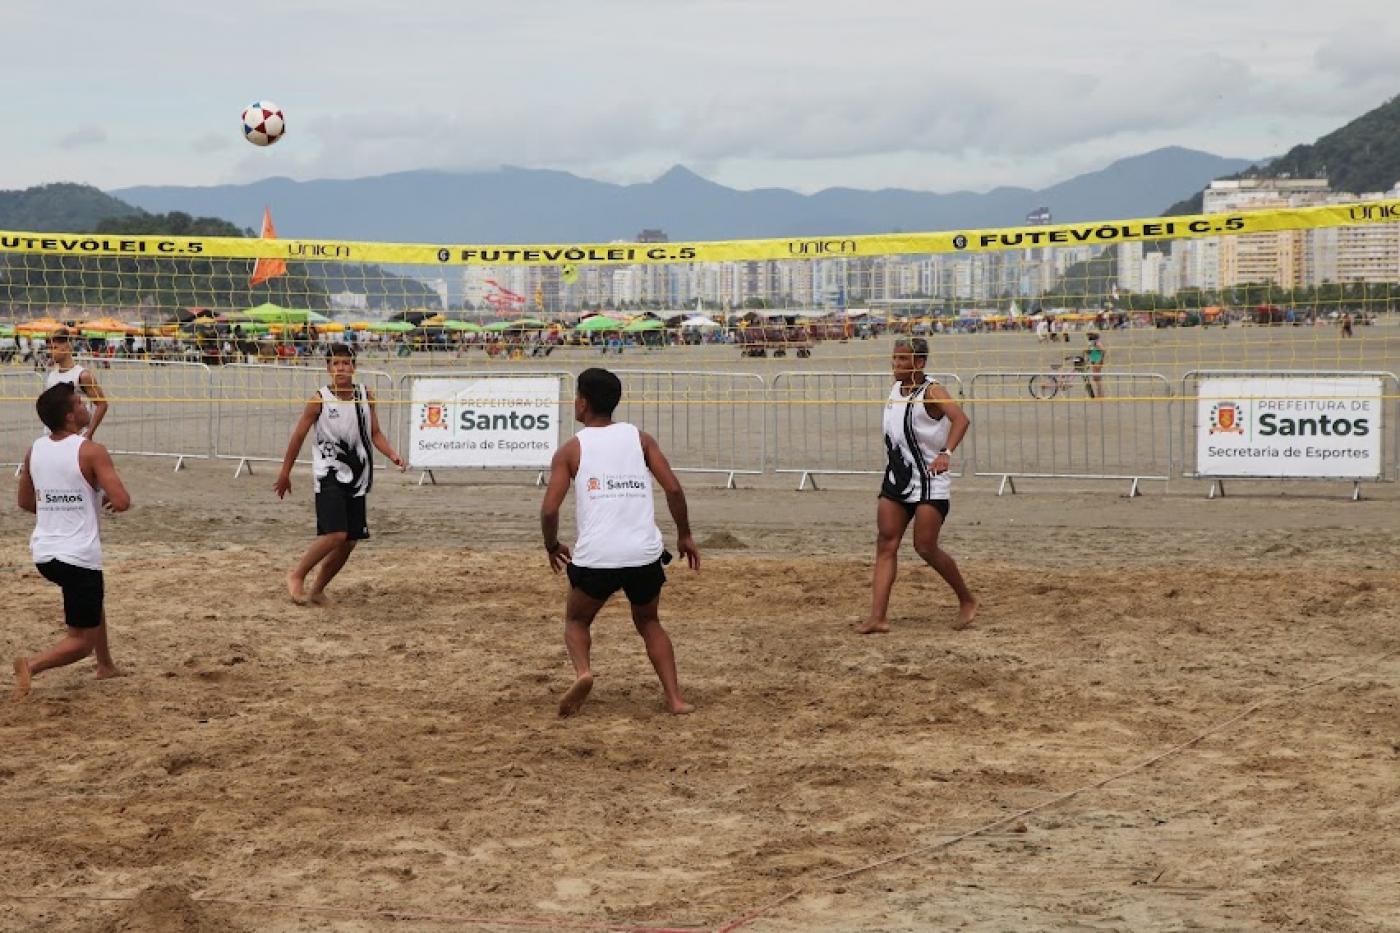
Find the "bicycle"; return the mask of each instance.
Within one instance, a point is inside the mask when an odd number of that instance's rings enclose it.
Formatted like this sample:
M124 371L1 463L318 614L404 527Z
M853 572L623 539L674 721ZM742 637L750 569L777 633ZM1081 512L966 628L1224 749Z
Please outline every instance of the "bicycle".
M1029 380L1028 388L1031 396L1038 399L1051 399L1062 393L1069 395L1074 386L1076 373L1082 380L1087 394L1091 399L1096 397L1085 356L1078 354L1065 357L1064 362L1049 364L1051 372L1032 375ZM1061 371L1068 362L1073 368L1073 373Z

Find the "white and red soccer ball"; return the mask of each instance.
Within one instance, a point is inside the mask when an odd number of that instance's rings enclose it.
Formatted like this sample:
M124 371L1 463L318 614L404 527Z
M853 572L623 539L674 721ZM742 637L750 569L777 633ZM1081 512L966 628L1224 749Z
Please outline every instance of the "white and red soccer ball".
M256 146L268 146L278 141L285 134L285 119L282 109L276 104L265 100L252 103L243 111L242 118L244 137Z

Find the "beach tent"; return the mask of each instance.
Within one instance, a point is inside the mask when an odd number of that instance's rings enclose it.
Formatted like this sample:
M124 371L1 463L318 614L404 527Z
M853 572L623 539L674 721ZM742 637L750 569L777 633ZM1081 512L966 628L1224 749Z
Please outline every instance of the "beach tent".
M574 327L574 331L586 333L620 330L624 327L624 322L605 315L595 315L582 320Z

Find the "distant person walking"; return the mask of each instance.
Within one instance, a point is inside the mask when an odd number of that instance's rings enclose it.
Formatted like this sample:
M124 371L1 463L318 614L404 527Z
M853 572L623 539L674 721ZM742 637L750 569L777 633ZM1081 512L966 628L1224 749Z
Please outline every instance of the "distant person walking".
M1350 338L1354 336L1353 331L1353 318L1350 312L1346 312L1342 315L1341 322L1341 336L1345 338Z

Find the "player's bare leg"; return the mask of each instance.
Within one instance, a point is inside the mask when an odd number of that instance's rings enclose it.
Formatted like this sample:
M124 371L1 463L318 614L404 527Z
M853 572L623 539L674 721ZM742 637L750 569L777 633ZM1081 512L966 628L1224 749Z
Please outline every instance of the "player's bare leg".
M938 540L943 518L933 507L920 507L916 517L914 541L917 552L952 588L959 601L959 613L953 628L961 630L967 628L974 622L980 603L969 589L954 558L939 547Z
M31 690L31 673L29 669L27 659L23 657L15 658L13 665L16 681L12 696L12 700L17 702L25 698Z
M334 532L319 536L314 540L298 563L288 574L287 579L288 593L292 601L298 605L306 605L307 595L305 587L306 578L313 568L348 540L345 532Z
M101 619L101 623L97 629L94 641L94 654L96 662L96 668L95 677L100 680L121 676L122 672L116 666L111 656L108 641L108 634L104 608Z
M14 665L16 679L15 700L19 700L29 693L32 677L46 670L74 663L92 654L97 636L97 629L81 629L68 627L66 635L52 649L29 658L17 658Z
M898 551L910 518L901 504L882 498L877 503L877 538L875 564L872 586L872 606L870 614L866 621L856 626L855 631L859 634L888 633L889 629L887 618L890 595L897 576Z
M632 606L632 617L636 628L643 639L649 657L662 685L668 710L673 714L681 715L693 712L694 706L684 701L680 691L673 646L669 636L659 622L658 611L659 599L646 604Z
M564 639L567 653L574 669L575 681L560 700L559 714L561 718L570 716L577 712L591 691L594 679L591 667L591 624L606 601L595 600L576 588L571 588L566 603Z
M346 540L321 561L314 581L306 593L307 601L315 605L326 605L327 601L323 591L344 566L358 543L354 540Z

